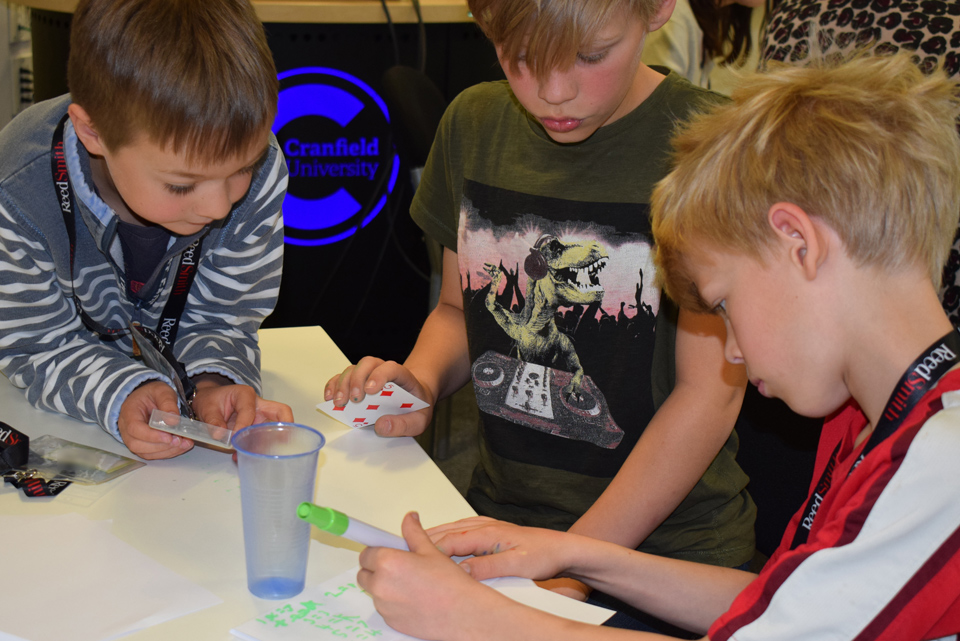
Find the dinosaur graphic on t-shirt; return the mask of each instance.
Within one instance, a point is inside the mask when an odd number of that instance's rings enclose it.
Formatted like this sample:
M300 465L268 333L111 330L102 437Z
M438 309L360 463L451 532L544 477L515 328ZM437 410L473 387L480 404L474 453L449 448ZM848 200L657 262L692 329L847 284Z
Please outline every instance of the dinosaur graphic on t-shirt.
M597 303L603 299L604 291L598 277L608 261L608 254L597 241L564 242L553 236L545 236L537 241L523 265L528 277L525 306L518 313L507 310L496 299L503 273L502 269L490 263L484 264L484 269L493 280L484 303L500 326L514 342L522 360L564 369L573 375L563 390L564 399L579 401L584 372L572 340L556 327L556 314L559 307Z

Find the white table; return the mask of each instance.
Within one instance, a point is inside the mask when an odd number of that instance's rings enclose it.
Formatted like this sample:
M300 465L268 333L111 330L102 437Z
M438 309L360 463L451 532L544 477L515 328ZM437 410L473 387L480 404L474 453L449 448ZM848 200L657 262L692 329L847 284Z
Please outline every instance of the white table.
M216 594L224 603L162 623L124 638L139 640L231 640L230 629L272 608L277 602L257 599L246 588L238 478L230 455L198 446L176 459L149 462L146 466L111 482L108 490L90 506L80 508L54 498L28 499L8 485L0 488L0 513L7 515L40 515L78 512L89 520L111 520L113 534L182 576ZM316 410L326 380L349 364L345 357L320 327L266 329L260 333L264 396L291 405L296 421L318 429L328 438L319 458L316 503L339 509L359 519L398 533L403 514L417 509L426 527L473 515L473 510L412 438L381 439L368 429L351 430ZM125 447L96 426L32 408L4 378L0 382L0 419L31 437L49 434L130 456ZM356 565L361 546L313 529L306 586L317 584ZM19 589L31 590L30 576L17 578ZM56 589L55 583L47 583L38 593Z

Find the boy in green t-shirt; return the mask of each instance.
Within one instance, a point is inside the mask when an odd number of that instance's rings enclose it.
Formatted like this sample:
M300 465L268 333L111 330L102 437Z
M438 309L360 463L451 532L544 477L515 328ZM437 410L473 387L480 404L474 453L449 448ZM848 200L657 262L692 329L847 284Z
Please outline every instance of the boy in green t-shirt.
M639 61L645 37L669 18L674 0L472 0L469 7L496 49L508 82L485 83L461 93L444 116L411 209L417 222L444 246L441 301L425 323L414 349L403 365L367 357L327 383L324 397L340 405L359 400L392 381L432 404L473 380L481 412L481 459L466 497L479 513L519 523L571 531L673 557L737 567L752 558L754 506L744 489L747 479L734 460L737 444L733 429L745 387L743 368L723 361L721 321L708 315L675 311L655 283L648 203L653 184L668 172L668 138L677 121L699 106L720 100L719 96ZM409 414L383 417L375 425L378 435L419 435L431 420L432 408Z

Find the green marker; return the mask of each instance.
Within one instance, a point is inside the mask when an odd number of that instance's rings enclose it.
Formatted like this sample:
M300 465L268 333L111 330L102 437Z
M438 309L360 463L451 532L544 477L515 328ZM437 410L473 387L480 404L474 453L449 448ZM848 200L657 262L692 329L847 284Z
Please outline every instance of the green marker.
M303 502L298 506L297 513L298 517L310 523L320 529L362 544L368 546L387 547L404 550L409 549L403 538L380 529L358 520L352 519L345 514L330 508L318 506L308 502Z

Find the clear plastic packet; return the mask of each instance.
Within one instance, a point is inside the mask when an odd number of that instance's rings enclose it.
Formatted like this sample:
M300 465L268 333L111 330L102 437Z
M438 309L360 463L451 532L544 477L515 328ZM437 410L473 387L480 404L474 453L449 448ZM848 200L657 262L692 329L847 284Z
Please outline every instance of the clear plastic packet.
M145 465L139 461L103 450L69 441L49 435L44 435L30 441L30 449L27 464L29 468L37 470L38 475L47 479L64 479L80 484L94 485L108 481Z
M231 443L233 433L231 430L184 417L177 414L167 413L154 408L148 423L151 427L196 441L228 449L234 449Z

